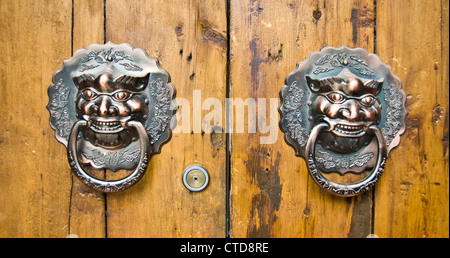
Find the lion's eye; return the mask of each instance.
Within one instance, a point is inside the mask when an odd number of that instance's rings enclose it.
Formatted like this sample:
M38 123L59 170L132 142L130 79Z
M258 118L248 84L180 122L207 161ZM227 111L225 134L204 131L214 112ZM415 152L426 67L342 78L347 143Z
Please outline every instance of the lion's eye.
M374 96L369 95L364 97L359 101L364 105L367 106L371 106L376 103L374 102L376 101Z
M119 92L115 92L112 96L112 98L116 101L127 101L132 95L132 93L127 91L117 91Z
M82 92L83 97L87 100L93 100L97 98L98 96L98 94L93 91L89 89L87 89Z
M333 103L342 103L346 100L344 96L344 95L341 94L336 92L333 92L329 94L328 93L327 98Z

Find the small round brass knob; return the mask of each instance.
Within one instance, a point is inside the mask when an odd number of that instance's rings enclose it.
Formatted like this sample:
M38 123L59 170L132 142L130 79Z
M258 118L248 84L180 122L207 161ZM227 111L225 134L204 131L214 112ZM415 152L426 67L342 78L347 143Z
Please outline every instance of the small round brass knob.
M209 182L209 175L205 168L199 165L192 165L188 167L183 171L183 178L182 176L184 186L191 191L201 191L206 188Z

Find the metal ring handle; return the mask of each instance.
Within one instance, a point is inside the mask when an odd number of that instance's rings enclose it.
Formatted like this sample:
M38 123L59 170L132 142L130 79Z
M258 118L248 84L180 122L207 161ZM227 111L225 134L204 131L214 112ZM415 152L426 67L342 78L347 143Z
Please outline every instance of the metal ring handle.
M332 181L322 175L322 174L318 169L315 158L315 147L318 134L323 130L329 128L328 124L324 123L320 123L313 128L312 130L306 146L307 168L314 181L325 190L338 196L349 197L357 195L367 191L377 182L384 170L387 154L387 149L385 140L381 131L377 126L370 126L369 128L375 135L378 142L378 155L376 163L369 176L357 182L348 184L343 184Z
M137 166L130 175L118 180L102 180L94 177L85 172L78 161L78 154L76 146L77 139L80 129L86 126L87 122L84 120L80 120L75 123L70 132L68 144L68 159L73 172L77 177L87 185L97 190L104 192L116 192L124 190L132 186L138 182L144 174L148 166L149 158L149 149L150 145L148 136L142 123L135 121L129 121L126 125L136 128L140 141L140 160Z

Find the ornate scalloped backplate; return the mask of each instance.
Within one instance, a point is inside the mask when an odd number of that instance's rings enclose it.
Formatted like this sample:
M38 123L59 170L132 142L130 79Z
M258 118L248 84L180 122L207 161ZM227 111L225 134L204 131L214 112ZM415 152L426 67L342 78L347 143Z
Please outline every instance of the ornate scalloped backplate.
M55 131L55 138L67 147L69 135L74 124L81 119L86 119L86 115L81 112L81 104L77 105L77 98L80 98L80 94L86 94L80 85L86 88L91 84L101 84L101 75L107 72L110 77L111 85L124 85L132 83L144 83L141 90L134 95L140 95L124 108L132 108L136 105L134 101L141 101L140 105L145 106L145 111L140 116L141 121L149 137L150 145L149 155L160 152L161 146L170 139L171 135L170 121L177 108L174 101L175 89L171 83L169 74L160 67L157 60L150 58L144 50L134 48L128 44L114 44L109 42L103 45L97 44L90 45L85 49L77 50L72 58L64 61L62 68L55 73L48 89L49 102L47 108L50 113L50 125ZM136 166L140 151L138 141L135 137L122 147L112 148L106 148L99 146L92 140L88 140L88 132L79 136L77 142L79 153L79 160L84 164L89 164L97 169L109 169L115 171L119 169L130 169ZM113 130L116 124L104 122L100 126L105 125L106 129ZM114 141L113 137L109 135L103 141ZM143 78L146 80L136 82L136 78ZM126 93L133 94L129 89ZM122 98L127 95L117 95Z
M381 62L379 57L360 48L353 49L343 46L339 48L325 47L319 52L312 52L305 61L298 63L296 69L287 75L285 83L280 92L281 103L279 109L281 116L279 126L285 134L285 141L295 149L296 155L308 159L306 151L309 138L314 127L321 123L326 125L327 129L318 134L316 143L314 147L315 157L315 164L322 173L337 173L341 175L348 173L360 173L374 167L377 162L377 140L374 134L369 130L370 125L378 127L382 133L386 146L386 155L400 143L400 135L405 131L406 103L406 96L399 78L393 74L390 67Z

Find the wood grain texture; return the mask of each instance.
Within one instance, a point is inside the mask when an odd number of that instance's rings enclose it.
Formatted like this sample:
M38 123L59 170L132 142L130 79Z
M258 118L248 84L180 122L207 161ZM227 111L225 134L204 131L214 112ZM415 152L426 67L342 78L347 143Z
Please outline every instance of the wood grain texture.
M376 188L375 205L374 233L382 237L449 237L449 231L448 116L449 101L448 88L448 1L382 1L377 1L377 52L383 61L391 65L394 73L402 79L404 88L407 93L407 107L409 112L406 131L398 148L393 150L387 163L385 173Z
M143 49L153 58L158 59L162 68L168 72L179 96L189 101L190 106L182 106L178 112L190 112L191 121L182 121L182 123L191 122L189 133L174 133L172 139L162 147L161 154L153 155L145 175L138 184L122 193L107 195L107 229L108 237L225 237L225 210L226 164L225 160L226 148L224 134L219 134L223 141L213 141L209 132L197 131L198 122L194 117L193 106L199 103L193 97L193 90L200 90L202 100L212 97L222 100L226 97L226 1L136 1L106 1L106 40L116 43L126 42ZM211 180L209 185L203 192L190 192L182 185L182 173L184 168L192 164L202 164L209 172ZM201 111L203 117L209 110Z
M261 145L259 137L267 134L233 134L231 153L231 237L364 237L371 232L371 210L372 200L370 192L356 198L341 198L330 195L315 184L308 174L304 160L295 156L294 150L284 142L283 135L280 131L275 144ZM374 6L372 1L231 1L231 98L277 98L287 74L295 69L296 63L304 60L312 51L318 51L325 46L336 46L362 47L373 53L374 31ZM278 112L271 112L271 116L278 116Z
M68 165L64 147L54 139L54 132L49 125L49 114L45 107L48 103L47 88L51 84L52 74L62 66L62 57L69 57L71 53L71 1L47 1L0 1L0 52L2 56L0 63L0 178L0 237L66 237L68 233L68 226L71 179L70 169Z
M382 237L449 237L449 111L449 1L388 0L311 0L307 1L233 0L191 1L135 0L130 1L110 0L0 0L0 7L0 201L0 237L65 237L69 234L85 237L224 237L226 233L226 195L231 195L231 237L364 237L372 233ZM295 156L293 149L284 142L283 135L276 124L277 135L275 144L260 144L260 137L269 133L247 133L252 122L269 122L272 115L279 119L278 111L269 112L270 98L276 99L287 75L312 52L327 46L339 47L343 45L363 48L378 55L401 79L407 95L407 128L399 146L391 152L385 171L373 190L355 198L343 198L330 195L317 186L308 174L304 160ZM49 114L45 107L48 103L47 90L53 74L77 49L107 41L130 44L147 51L151 57L159 60L162 68L168 72L180 98L178 115L189 113L187 130L174 134L171 140L162 147L162 153L152 156L147 173L137 185L121 193L103 194L94 191L72 177L64 146L56 141L48 122ZM230 193L226 192L227 141L225 133L212 134L202 130L202 120L212 109L201 105L205 99L214 97L222 103L222 121L216 125L225 128L225 99L227 92L232 99L253 99L259 107L266 100L266 120L248 120L246 109L233 114L230 153ZM210 185L203 192L191 193L183 186L181 178L183 169L192 164L202 164L210 173ZM241 123L236 118L244 115L244 133L235 132Z

